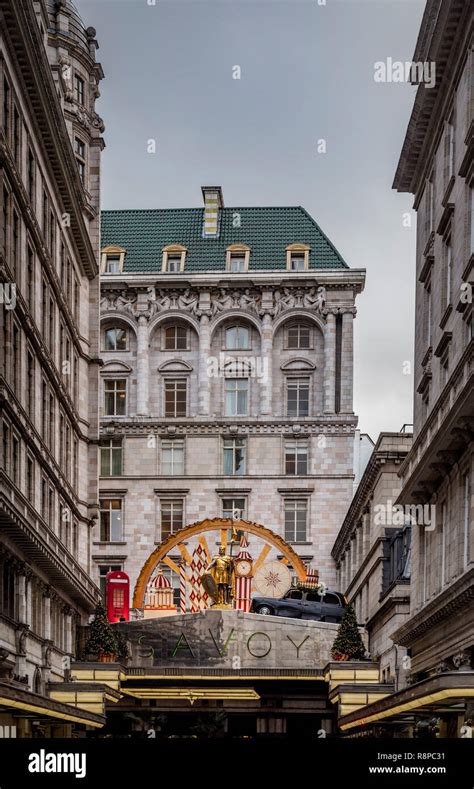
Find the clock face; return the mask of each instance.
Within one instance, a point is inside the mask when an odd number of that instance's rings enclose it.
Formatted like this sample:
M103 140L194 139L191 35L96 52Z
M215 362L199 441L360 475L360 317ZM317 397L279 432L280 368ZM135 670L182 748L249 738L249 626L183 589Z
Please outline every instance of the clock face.
M249 560L241 559L236 564L236 569L239 575L244 576L249 575L252 569L252 564Z

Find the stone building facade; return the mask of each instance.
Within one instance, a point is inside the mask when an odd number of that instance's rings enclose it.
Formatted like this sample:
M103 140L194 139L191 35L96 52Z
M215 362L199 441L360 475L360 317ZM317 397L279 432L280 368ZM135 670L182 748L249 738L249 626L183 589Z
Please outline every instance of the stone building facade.
M0 91L1 95L0 164L1 235L0 242L0 420L2 429L0 487L0 696L21 694L27 709L36 710L36 717L51 716L51 704L46 697L47 682L61 680L75 649L76 626L86 623L99 594L90 576L90 529L98 515L97 466L99 360L98 354L99 292L99 194L103 123L94 108L103 71L95 56L97 45L94 28L85 29L72 2L19 2L0 0ZM27 714L18 724L27 734L31 723Z
M399 468L401 488L396 504L417 511L412 531L410 602L409 615L389 634L394 643L407 651L405 662L408 686L345 717L340 723L343 732L353 732L358 728L386 726L402 732L403 722L411 732L433 720L440 737L472 737L474 678L474 508L473 451L474 421L472 310L472 289L474 278L474 69L472 4L448 0L428 0L413 58L414 63L432 63L436 69L436 86L419 85L393 185L398 191L412 193L417 214L416 291L413 445Z
M395 178L395 189L414 194L417 223L414 425L414 444L401 468L402 488L399 502L432 505L436 519L435 527L420 525L413 531L413 573L410 618L396 634L396 640L411 650L413 678L454 667L473 668L474 630L474 518L473 441L474 427L472 305L472 287L474 280L474 68L472 7L444 0L432 0L427 4L414 61L434 59L438 69L437 85L432 91L419 87Z
M404 686L408 674L403 659L407 650L393 643L390 634L408 618L410 601L411 521L393 506L400 491L399 469L411 446L412 438L411 433L381 433L378 439L345 518L333 549L338 572L338 586L354 606L359 624L367 628L370 657L378 660L381 682L393 683L396 689Z
M266 526L286 539L332 588L336 582L331 547L352 495L354 436L357 422L352 403L353 328L356 295L363 289L364 271L349 269L326 236L303 208L225 208L220 187L203 187L204 208L138 211L109 211L103 212L101 302L101 522L94 529L92 556L97 579L103 578L109 568L126 570L133 585L148 555L171 531L208 517L231 517L233 513Z

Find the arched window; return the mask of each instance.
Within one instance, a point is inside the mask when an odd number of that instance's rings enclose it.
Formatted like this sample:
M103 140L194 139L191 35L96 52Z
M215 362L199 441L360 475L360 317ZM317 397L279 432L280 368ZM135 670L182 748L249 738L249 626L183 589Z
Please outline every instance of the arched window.
M112 327L105 329L103 337L103 351L123 351L128 349L128 339L127 332L125 329L118 327Z
M187 350L187 330L185 326L177 325L173 325L165 328L164 333L164 350Z
M226 350L247 350L250 346L250 333L247 327L237 325L228 328L225 333L226 345Z
M311 346L311 329L308 323L293 323L288 326L287 330L286 345L288 349L309 349Z

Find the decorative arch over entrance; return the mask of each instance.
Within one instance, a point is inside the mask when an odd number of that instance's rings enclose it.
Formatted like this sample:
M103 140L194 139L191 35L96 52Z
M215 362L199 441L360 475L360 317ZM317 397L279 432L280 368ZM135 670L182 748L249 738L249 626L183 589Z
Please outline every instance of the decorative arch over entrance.
M193 536L209 531L221 531L225 543L228 530L234 528L238 531L248 532L257 536L281 552L285 558L292 566L301 581L306 580L306 567L301 559L284 539L266 527L246 520L235 520L223 518L215 518L203 520L187 526L174 533L156 547L143 565L134 588L133 603L133 608L143 608L147 586L156 567L167 555L169 551Z

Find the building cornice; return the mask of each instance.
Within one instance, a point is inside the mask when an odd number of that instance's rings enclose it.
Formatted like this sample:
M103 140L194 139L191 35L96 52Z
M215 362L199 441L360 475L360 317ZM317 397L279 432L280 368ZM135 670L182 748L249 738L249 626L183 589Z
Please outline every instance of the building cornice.
M261 434L290 435L294 436L327 434L340 435L352 435L357 425L358 417L347 415L325 415L318 418L309 418L306 423L301 417L294 422L284 419L279 420L274 417L259 417L257 422L253 419L235 421L212 418L193 417L170 424L170 419L165 419L158 417L149 418L123 419L113 417L101 419L101 435L109 436L116 435L140 435L158 434L167 438L182 435L223 435Z
M429 0L426 7L413 61L417 62L436 64L436 86L429 88L422 83L418 87L414 104L393 183L393 188L400 192L421 193L426 169L437 146L449 99L461 73L472 34L473 22L470 4L462 0Z
M394 643L409 647L421 636L428 631L435 631L439 624L459 613L472 607L474 598L474 566L437 595L435 599L424 605L422 609L408 619L403 625L390 635Z
M381 433L373 450L343 522L331 553L334 559L338 561L345 549L345 544L355 525L362 515L373 490L376 479L383 469L384 465L389 462L401 463L409 450L385 450L381 449L383 443L387 438L394 437L400 441L411 434L389 433Z
M251 271L230 274L224 271L216 272L198 272L184 271L179 274L156 273L148 274L125 272L118 274L108 274L101 276L101 290L114 289L130 289L158 287L184 288L188 286L205 289L207 288L258 285L273 288L283 285L287 287L323 285L327 288L348 288L353 289L354 293L361 293L365 284L365 269L315 269L311 271L296 272L277 269L262 271Z
M17 78L22 81L23 94L29 106L31 120L36 126L36 145L42 145L45 162L49 163L50 176L62 201L64 212L71 216L70 235L76 246L78 260L90 280L98 275L98 261L93 249L84 215L90 210L80 178L68 132L59 102L50 67L32 3L0 1L0 11L2 15L4 35L8 39L13 56L16 60Z

